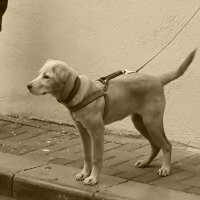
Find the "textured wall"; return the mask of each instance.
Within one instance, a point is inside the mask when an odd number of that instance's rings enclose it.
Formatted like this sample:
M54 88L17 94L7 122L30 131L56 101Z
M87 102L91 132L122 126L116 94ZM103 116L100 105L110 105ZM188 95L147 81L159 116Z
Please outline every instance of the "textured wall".
M70 122L67 111L52 98L48 96L36 97L29 94L26 89L26 83L35 77L39 69L48 58L60 59L66 62L80 72L86 74L94 79L105 74L112 72L121 68L135 69L139 67L147 61L166 45L187 21L195 11L199 5L199 0L169 0L127 0L123 1L119 0L69 0L65 1L49 0L39 0L35 1L19 0L10 0L8 8L3 20L3 30L0 35L0 112L3 114L17 114L21 116L52 120L59 122ZM166 87L167 103L165 118L165 128L170 139L190 143L197 146L200 144L200 125L199 121L200 111L200 98L199 55L199 51L195 60L187 72L184 77ZM175 69L184 59L191 50L200 44L200 14L198 14L169 47L153 61L142 71L149 74L158 74ZM110 128L117 129L134 130L128 119L122 122L113 124Z

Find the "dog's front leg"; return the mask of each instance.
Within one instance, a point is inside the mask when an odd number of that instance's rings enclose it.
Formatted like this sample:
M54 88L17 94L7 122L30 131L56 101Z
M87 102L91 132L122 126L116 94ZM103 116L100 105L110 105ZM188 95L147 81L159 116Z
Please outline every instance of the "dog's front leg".
M92 141L93 155L93 167L90 176L85 179L84 182L87 185L93 185L97 184L101 171L103 164L103 160L104 142L104 132L105 130L102 118L101 120L96 121L92 120L92 126L88 127L88 129L90 133Z
M91 175L90 174L92 169L92 157L91 142L91 138L86 128L83 127L82 124L76 121L75 122L77 128L78 128L82 143L84 156L84 166L81 172L76 175L76 180L81 181L86 180L84 179Z

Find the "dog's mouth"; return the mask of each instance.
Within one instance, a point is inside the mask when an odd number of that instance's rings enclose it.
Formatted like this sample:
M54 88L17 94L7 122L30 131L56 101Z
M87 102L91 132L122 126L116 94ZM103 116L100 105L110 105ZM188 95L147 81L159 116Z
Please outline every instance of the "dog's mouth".
M48 92L45 91L43 92L40 91L40 92L36 90L32 89L34 88L29 88L31 89L28 89L29 93L30 93L37 96L42 95L46 95Z

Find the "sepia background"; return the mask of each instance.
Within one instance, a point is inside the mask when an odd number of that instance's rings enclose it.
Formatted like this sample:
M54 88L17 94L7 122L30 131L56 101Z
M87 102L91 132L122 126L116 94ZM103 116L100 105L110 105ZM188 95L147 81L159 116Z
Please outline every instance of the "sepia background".
M82 74L87 74L90 78L95 79L120 69L127 69L131 70L139 68L166 46L188 21L199 7L199 0L145 0L141 1L135 0L46 0L29 1L25 0L10 0L5 14L3 18L3 29L0 36L0 113L38 119L67 123L72 123L67 111L63 106L57 103L55 99L47 95L38 97L31 95L26 88L26 84L37 76L38 71L48 58L63 60ZM167 86L165 90L167 102L164 122L167 136L171 140L178 141L199 147L200 140L200 52L197 52L195 59L184 76ZM176 69L191 51L200 45L200 13L197 14L168 46L168 47L140 72L155 75ZM115 123L109 126L110 129L125 134L138 134L129 120Z

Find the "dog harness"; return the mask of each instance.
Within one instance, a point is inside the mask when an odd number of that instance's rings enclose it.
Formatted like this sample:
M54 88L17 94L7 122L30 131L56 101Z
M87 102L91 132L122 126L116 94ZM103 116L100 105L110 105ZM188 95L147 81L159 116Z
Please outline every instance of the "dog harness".
M109 84L109 81L114 78L123 74L126 74L135 73L135 71L121 70L120 70L100 78L96 80L103 84L104 86L102 90L99 90L93 93L88 97L78 104L70 107L68 105L68 109L72 112L79 110L95 100L103 96L105 101L105 104L103 118L104 120L106 115L107 115L109 102L108 101L108 96L107 92ZM70 102L75 96L77 94L80 87L81 82L79 77L77 75L74 86L67 98L63 99L57 99L58 102L64 104L66 104Z

